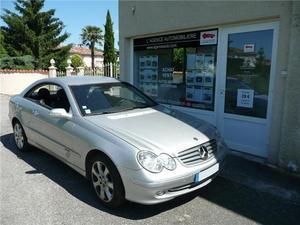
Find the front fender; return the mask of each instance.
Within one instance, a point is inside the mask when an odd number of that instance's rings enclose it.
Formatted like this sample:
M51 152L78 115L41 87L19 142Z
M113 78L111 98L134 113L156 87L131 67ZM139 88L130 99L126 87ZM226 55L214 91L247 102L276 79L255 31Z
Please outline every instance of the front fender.
M114 134L113 134L90 123L86 123L86 121L80 121L77 128L73 130L75 136L74 143L74 150L80 153L81 157L81 163L80 167L85 170L85 166L86 158L89 152L93 150L98 150L102 152L108 156L117 168L124 167L129 168L135 170L141 169L140 168L136 160L136 154L138 151L136 148Z

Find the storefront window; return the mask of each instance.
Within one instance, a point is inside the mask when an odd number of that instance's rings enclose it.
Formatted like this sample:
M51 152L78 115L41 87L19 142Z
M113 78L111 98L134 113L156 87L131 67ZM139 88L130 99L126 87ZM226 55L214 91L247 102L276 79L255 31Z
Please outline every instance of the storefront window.
M184 46L177 44L172 44L164 45L162 50L158 46L147 49L139 49L135 51L135 63L134 84L138 87L145 93L157 101L164 104L169 104L208 110L214 111L215 70L216 56L216 44L200 46L200 36L197 42L193 41L189 44L188 42L184 42Z
M270 74L272 50L273 30L265 30L259 31L230 34L228 38L227 68L226 79L226 86L225 109L226 113L236 114L255 117L266 118L267 112Z
M186 101L190 103L192 107L204 109L209 110L214 110L214 100L215 78L215 73L216 51L216 46L204 46L206 47L191 48L187 48L186 52L186 61L187 59L186 68Z

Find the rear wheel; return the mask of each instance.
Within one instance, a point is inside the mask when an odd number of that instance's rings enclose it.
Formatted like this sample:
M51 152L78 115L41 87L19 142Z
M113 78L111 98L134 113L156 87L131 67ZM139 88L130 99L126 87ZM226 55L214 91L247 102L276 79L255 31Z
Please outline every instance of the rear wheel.
M18 150L23 151L28 151L29 147L29 144L28 144L26 135L22 126L19 121L15 121L13 125L14 137L15 142L18 149Z
M102 154L99 154L90 161L89 171L91 183L98 197L102 204L108 207L112 208L116 208L122 205L125 201L125 194L123 184L120 176L115 166L108 157Z

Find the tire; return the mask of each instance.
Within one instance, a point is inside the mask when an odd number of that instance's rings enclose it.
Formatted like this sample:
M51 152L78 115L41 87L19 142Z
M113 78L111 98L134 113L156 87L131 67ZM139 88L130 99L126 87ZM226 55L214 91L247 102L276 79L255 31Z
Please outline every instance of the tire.
M14 140L18 150L24 152L30 151L29 150L29 146L25 132L20 122L19 121L15 121L13 125L14 136Z
M95 192L98 198L103 205L109 208L117 208L121 206L121 205L125 203L125 193L123 183L119 173L116 167L112 162L106 155L102 154L98 154L90 160L88 170L90 178L91 185Z

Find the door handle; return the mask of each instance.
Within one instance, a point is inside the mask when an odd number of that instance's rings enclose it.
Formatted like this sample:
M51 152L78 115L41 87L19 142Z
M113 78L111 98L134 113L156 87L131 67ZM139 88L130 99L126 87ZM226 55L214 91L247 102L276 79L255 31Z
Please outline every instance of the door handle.
M221 94L219 95L224 95L225 94L225 90L224 89L220 89L219 93Z
M39 112L36 110L32 110L32 114L35 116L39 115Z

